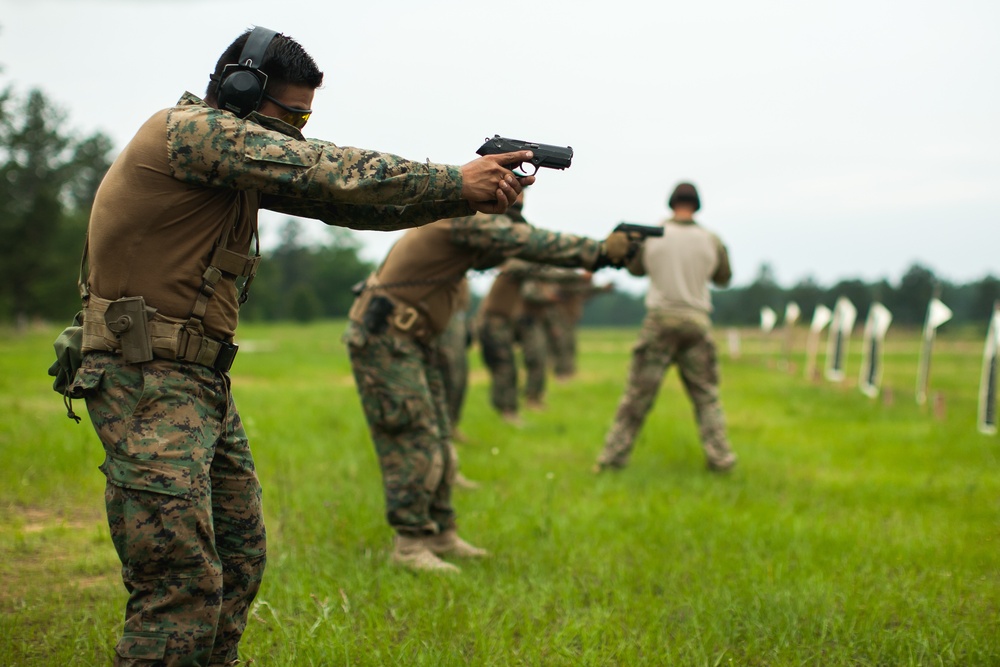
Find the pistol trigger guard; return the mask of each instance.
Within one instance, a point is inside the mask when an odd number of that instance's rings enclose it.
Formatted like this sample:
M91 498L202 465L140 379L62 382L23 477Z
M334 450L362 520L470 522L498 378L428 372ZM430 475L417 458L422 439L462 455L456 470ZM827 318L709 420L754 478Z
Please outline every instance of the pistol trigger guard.
M522 162L517 167L518 171L514 171L515 175L519 177L523 177L534 176L537 172L539 167L534 163L529 161L527 164L531 165L532 169L529 173L528 169L524 167L526 163Z

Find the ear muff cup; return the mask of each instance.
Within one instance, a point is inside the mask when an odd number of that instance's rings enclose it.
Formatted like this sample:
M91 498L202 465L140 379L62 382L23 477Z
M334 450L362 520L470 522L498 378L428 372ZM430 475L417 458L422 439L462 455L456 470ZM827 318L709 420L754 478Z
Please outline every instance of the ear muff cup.
M241 52L238 63L226 64L220 78L217 97L219 108L230 111L240 118L244 118L252 112L258 109L262 101L267 81L267 75L259 69L267 48L277 33L266 28L255 27L249 36Z
M259 108L262 98L267 79L266 75L258 77L258 70L241 69L228 74L224 72L218 95L218 107L232 112L239 118L244 118L252 112ZM227 69L235 66L226 66Z

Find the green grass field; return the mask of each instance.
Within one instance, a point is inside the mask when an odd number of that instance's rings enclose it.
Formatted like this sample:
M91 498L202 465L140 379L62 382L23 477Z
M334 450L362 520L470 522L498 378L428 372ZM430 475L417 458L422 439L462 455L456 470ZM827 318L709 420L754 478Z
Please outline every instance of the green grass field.
M730 475L712 475L704 466L688 404L672 371L637 445L631 468L597 477L590 472L622 390L634 330L583 330L579 377L569 384L551 386L547 413L527 413L519 431L497 419L487 404L487 379L474 349L472 381L462 427L471 441L459 447L464 474L483 483L477 491L455 491L463 536L495 554L486 562L465 562L460 576L417 575L389 566L390 532L384 521L379 473L340 338L343 322L303 327L241 326L243 349L233 371L234 393L252 442L264 492L270 563L242 645L242 657L262 666L355 665L1000 665L1000 438L978 434L975 424L983 332L946 331L937 339L931 382L938 406L917 407L914 398L918 346L915 334L890 329L885 382L892 395L869 400L856 389L861 344L855 334L843 385L804 378L801 339L790 369L779 363L779 343L745 331L739 359L727 356L725 332L719 331L723 399L739 464ZM56 328L0 336L0 666L107 665L121 627L125 595L103 513L102 450L87 420L73 425L46 377Z

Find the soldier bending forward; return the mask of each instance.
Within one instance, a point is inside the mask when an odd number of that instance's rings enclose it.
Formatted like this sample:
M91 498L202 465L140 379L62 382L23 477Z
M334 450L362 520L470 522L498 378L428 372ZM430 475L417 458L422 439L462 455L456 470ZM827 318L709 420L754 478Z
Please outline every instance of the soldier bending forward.
M518 205L510 207L510 215L483 215L444 220L407 232L390 250L380 267L370 276L350 312L350 322L344 336L361 400L382 471L388 524L396 531L392 562L415 570L456 571L460 569L439 556L482 557L488 553L459 538L450 495L458 463L451 443L443 380L434 359L440 353L438 335L444 330L455 307L460 282L469 269L488 269L512 256L540 263L596 269L608 265L620 266L637 248L617 232L604 242L535 228L521 221Z

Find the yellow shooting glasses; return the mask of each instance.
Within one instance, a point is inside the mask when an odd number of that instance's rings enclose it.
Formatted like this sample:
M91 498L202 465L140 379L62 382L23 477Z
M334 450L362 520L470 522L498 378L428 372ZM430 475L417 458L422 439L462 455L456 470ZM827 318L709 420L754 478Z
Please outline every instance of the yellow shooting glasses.
M300 130L304 127L311 115L312 109L301 109L287 106L270 95L264 94L265 98L287 113L279 117L280 120Z

